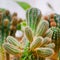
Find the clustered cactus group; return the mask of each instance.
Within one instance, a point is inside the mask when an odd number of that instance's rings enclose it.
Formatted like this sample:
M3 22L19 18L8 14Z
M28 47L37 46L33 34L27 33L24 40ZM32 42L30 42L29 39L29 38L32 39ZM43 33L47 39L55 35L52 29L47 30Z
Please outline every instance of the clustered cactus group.
M15 38L11 36L8 36L5 43L4 42L3 46L6 51L7 52L13 55L18 56L21 58L22 57L24 58L22 59L20 60L28 60L26 59L31 60L35 60L39 59L40 60L44 60L39 58L44 58L45 60L46 57L51 58L53 57L51 56L53 56L55 52L54 51L55 44L53 42L52 44L52 39L53 31L52 31L50 27L49 29L49 22L41 18L42 15L40 10L36 8L32 8L28 10L27 9L26 15L27 19L26 23L27 21L27 25L24 30L24 35L25 39L29 42L29 46L27 46L23 48L22 47L20 42L17 42L19 41ZM25 55L28 57L23 57L24 53L25 51L26 53ZM33 55L35 59L32 58ZM27 52L25 50L26 47ZM29 54L27 54L28 51ZM23 46L25 46L24 44ZM36 58L37 56L38 58Z

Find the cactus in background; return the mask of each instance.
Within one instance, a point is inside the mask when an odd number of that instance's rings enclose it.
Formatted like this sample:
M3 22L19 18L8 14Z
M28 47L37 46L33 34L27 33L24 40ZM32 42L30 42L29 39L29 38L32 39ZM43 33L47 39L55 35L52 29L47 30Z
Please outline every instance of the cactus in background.
M45 37L43 41L43 42L42 46L46 45L50 43L51 43L52 39L51 41L51 38L47 37Z
M13 54L13 55L20 55L20 54L23 54L22 56L24 60L24 57L26 57L27 58L28 57L28 59L31 59L32 60L32 56L35 56L34 54L36 54L37 51L38 56L42 56L42 57L38 58L39 59L43 57L44 59L45 57L49 57L49 56L53 55L54 52L53 49L51 49L51 45L49 45L50 47L47 48L47 46L45 46L44 48L42 48L43 46L42 45L44 41L44 38L42 38L41 36L38 36L38 37L34 37L34 40L31 42L31 44L29 43L29 41L27 43L28 46L25 47L23 50L23 51L21 49L19 49L20 48L14 45L13 43L12 44L10 44L11 42L8 43L8 40L7 43L4 43L4 45L3 45L6 51L11 54ZM11 40L11 38L8 39ZM38 53L38 51L41 51ZM24 56L24 54L27 56ZM37 59L37 58L34 58L34 59ZM14 40L13 40L15 42ZM26 49L24 50L24 49ZM42 53L42 52L44 52ZM37 55L36 56L37 57ZM8 36L9 37L9 36ZM49 43L49 42L48 42ZM27 53L26 53L27 52ZM23 54L24 53L24 54ZM28 54L28 55L27 54ZM24 56L24 57L23 57ZM43 59L42 59L43 60Z
M54 43L50 43L46 45L45 46L45 47L52 48L52 49L55 48L55 44Z
M41 17L42 15L40 10L36 8L31 8L27 10L26 15L27 21L27 25L30 26L30 27L33 31L35 33L37 26L39 23L41 19Z
M33 40L33 35L32 30L28 27L26 27L25 30L25 34L27 38L30 42L30 44Z
M0 47L0 60L5 60L6 59L5 54L6 53L3 47L1 45Z
M60 47L60 29L57 27L51 27L52 31L53 31L52 40L55 44L56 46L55 45L55 50L58 51Z
M39 21L39 23L37 24L36 29L34 30L34 27L33 26L35 26L33 25L33 20L32 19L28 20L29 18L31 18L32 15L31 16L28 13L30 13L31 10L28 10L26 18L27 17L27 24L31 28L34 33L33 33L34 34L34 38L33 41L30 43L30 51L32 51L32 54L37 57L37 53L39 57L41 58L41 55L42 55L42 58L49 57L52 56L54 54L54 50L53 49L51 49L52 47L50 46L54 44L49 45L49 47L48 48L45 46L46 45L50 44L52 40L51 39L53 32L51 29L49 29L49 24L48 21L44 20ZM40 52L36 53L36 51L35 50L39 48L40 49L41 48L42 50L41 54L38 54ZM30 37L29 36L27 36L27 39L28 37L31 38L31 36ZM27 29L25 34L27 33ZM44 47L44 49L42 47ZM42 60L44 60L44 59L42 59ZM30 34L30 31L29 31ZM46 50L44 51L44 50ZM51 51L49 52L49 51ZM44 52L42 53L42 52ZM31 23L32 22L32 23ZM33 27L33 28L32 27ZM28 34L27 34L28 35ZM28 39L29 40L29 39ZM34 53L35 53L35 54ZM39 59L39 58L38 59ZM41 59L40 59L41 60Z

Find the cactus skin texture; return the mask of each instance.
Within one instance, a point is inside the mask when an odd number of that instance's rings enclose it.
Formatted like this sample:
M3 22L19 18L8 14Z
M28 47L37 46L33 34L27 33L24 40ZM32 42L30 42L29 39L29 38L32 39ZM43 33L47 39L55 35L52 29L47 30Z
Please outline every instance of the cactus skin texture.
M47 37L45 37L43 41L43 42L42 46L46 45L50 43L51 43L51 38Z
M29 40L30 44L33 40L33 35L32 30L28 27L25 28L25 32L26 38Z
M20 47L20 43L13 37L12 36L8 36L6 40L8 41L6 42L10 42L9 43L14 45L18 47Z
M54 50L50 48L46 48L40 47L42 48L36 48L35 50L38 55L42 57L52 57L54 54Z
M56 43L55 44L55 51L59 51L60 47L60 29L57 27L51 27L51 28L53 32L52 38L52 42Z
M34 32L35 34L35 31L37 27L37 26L39 23L41 19L41 17L42 15L40 10L36 8L31 8L27 10L26 14L27 24Z
M52 38L53 32L50 28L46 31L45 36L46 37Z
M13 45L12 45L8 43L4 43L4 45L3 45L6 51L9 53L14 55L19 54L21 53L20 49L19 49Z
M52 48L52 49L55 48L55 44L53 43L49 43L51 44L45 45L45 47Z
M41 37L36 37L35 40L34 39L30 45L30 50L34 50L36 48L41 46L43 42L43 38Z
M45 34L45 33L49 27L49 25L48 21L44 20L41 20L37 28L36 33L37 36L44 36Z

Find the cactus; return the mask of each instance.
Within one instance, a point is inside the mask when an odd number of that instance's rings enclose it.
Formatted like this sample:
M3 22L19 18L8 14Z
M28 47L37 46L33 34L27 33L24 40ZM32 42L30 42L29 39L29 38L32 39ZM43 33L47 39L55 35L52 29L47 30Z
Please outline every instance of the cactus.
M30 26L30 27L34 32L35 33L37 26L40 21L42 15L40 10L36 8L31 8L27 10L26 15L27 21L27 25Z
M5 28L6 27L9 25L9 20L8 19L4 19L4 24L3 22Z
M45 47L51 48L55 48L55 44L54 43L50 43L50 44L45 45Z
M54 52L53 49L49 48L36 48L35 50L37 54L41 56L42 57L49 57L53 56Z
M58 28L60 28L60 15L59 14L55 14L54 17L54 19L56 23Z
M3 45L6 51L9 53L14 55L19 54L21 53L20 49L19 49L13 45L8 43L4 43L4 45Z
M50 43L51 43L51 38L47 37L45 37L43 41L43 42L42 46L46 45Z
M49 23L45 20L42 20L39 24L36 31L36 35L39 36L44 36L44 35L46 31L49 27Z
M33 34L30 28L28 27L26 27L25 30L25 34L30 43L33 41Z
M34 50L36 48L41 46L43 42L43 38L41 37L36 37L35 40L34 39L30 45L30 50Z
M11 44L16 45L14 46L20 47L20 43L13 37L12 36L8 36L6 40Z
M50 28L46 31L45 36L46 37L52 38L53 32Z
M53 32L52 38L52 42L54 42L56 46L55 47L55 51L58 51L60 47L60 29L57 27L51 27L51 28Z

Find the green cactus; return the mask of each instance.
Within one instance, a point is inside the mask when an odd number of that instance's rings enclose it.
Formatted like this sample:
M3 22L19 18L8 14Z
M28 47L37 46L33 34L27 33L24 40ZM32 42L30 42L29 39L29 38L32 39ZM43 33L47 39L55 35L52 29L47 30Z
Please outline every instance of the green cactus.
M54 42L56 46L55 45L55 50L58 51L60 47L60 29L57 27L53 27L51 28L53 32L52 39L53 43Z
M42 57L49 57L53 56L54 52L53 49L49 48L36 48L35 50L37 54L41 56Z
M34 32L35 33L37 26L41 19L41 17L42 15L40 10L36 8L32 8L28 9L26 13L27 25L30 26L30 27Z
M45 34L45 33L49 27L49 23L47 21L43 20L41 22L40 20L40 24L39 22L37 29L36 30L36 35L39 36L44 36Z
M28 27L26 27L25 30L25 34L27 38L30 42L30 44L33 40L33 34L32 30Z

